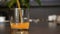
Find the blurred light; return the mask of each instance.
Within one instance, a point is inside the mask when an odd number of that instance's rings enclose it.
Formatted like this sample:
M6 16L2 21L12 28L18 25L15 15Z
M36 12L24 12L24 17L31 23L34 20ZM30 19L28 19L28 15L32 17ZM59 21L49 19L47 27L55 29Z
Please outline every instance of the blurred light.
M55 15L49 15L48 18L49 21L57 20L56 19L57 16Z
M5 21L5 17L0 16L0 22L4 22Z

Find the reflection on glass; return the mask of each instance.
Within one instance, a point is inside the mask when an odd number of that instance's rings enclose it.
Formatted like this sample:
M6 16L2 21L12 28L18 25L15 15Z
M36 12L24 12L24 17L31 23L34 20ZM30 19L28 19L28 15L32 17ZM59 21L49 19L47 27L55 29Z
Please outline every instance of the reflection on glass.
M29 34L29 32L27 31L15 31L11 32L11 34Z

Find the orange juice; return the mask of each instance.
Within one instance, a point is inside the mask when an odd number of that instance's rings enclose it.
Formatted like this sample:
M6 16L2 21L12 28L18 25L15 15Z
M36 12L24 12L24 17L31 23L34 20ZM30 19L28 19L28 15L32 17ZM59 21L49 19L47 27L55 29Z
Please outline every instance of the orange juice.
M29 29L29 22L24 22L26 23L12 23L10 24L12 29Z

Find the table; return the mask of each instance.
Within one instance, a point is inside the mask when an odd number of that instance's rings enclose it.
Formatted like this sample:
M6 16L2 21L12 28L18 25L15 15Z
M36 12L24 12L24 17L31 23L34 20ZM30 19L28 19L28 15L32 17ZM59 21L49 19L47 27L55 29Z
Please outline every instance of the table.
M6 25L10 23L6 23L5 29L4 27L2 30L0 28L0 34L13 34L11 33L16 34L60 34L60 25L53 29L54 28L50 29L48 26L48 22L44 22L42 23L37 23L39 24L34 23L30 23L30 29L26 31L27 30L23 31L13 30L12 31L9 25Z

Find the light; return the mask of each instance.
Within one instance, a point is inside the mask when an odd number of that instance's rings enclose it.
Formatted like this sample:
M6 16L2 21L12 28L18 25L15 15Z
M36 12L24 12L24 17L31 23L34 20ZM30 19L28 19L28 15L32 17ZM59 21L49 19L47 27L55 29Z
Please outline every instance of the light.
M5 21L5 17L1 16L0 17L0 22L4 22Z
M48 18L49 21L57 20L56 19L57 16L55 15L49 15Z

